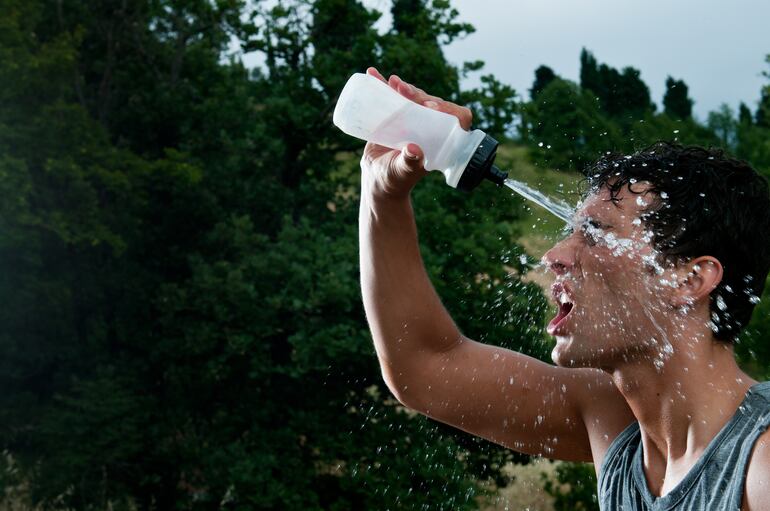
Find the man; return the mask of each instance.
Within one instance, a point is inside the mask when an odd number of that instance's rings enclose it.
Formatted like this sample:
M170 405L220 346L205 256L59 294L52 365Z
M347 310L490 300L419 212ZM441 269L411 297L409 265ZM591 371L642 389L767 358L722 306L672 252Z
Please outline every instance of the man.
M420 148L411 143L400 152L368 143L361 163L360 258L363 300L385 381L401 403L433 418L515 450L556 459L594 462L599 476L599 503L605 510L678 509L770 509L770 382L759 384L741 371L734 360L733 341L750 317L770 268L770 202L767 182L751 168L716 151L662 143L628 157L604 159L588 171L589 191L575 214L573 232L546 253L543 261L556 276L552 292L560 311L547 327L557 340L550 366L525 355L467 339L456 327L430 283L421 260L409 195L424 173ZM465 130L471 125L471 111L423 92L393 75L387 81L372 67L368 71L411 100L456 116Z

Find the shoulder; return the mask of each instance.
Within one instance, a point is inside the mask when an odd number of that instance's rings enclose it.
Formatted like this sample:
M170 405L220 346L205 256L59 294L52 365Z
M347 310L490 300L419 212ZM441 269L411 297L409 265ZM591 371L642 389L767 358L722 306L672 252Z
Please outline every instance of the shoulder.
M755 444L747 467L744 496L743 497L742 510L747 511L767 509L770 501L770 429L760 435Z

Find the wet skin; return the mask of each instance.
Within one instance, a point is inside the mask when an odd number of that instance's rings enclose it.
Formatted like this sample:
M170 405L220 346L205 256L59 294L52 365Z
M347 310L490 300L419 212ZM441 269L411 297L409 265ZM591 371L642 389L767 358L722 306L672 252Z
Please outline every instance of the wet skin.
M547 331L558 340L551 356L557 365L572 367L592 367L609 370L631 357L658 360L665 357L670 345L668 332L678 324L675 292L676 272L663 268L642 217L651 208L655 207L656 198L644 184L634 184L633 192L623 189L613 202L606 188L590 195L578 209L571 227L572 233L546 253L543 260L556 277L554 300L567 299L572 306L565 318L550 323Z
M709 295L722 278L720 262L708 255L668 264L653 247L651 233L647 231L644 216L656 208L665 206L642 182L631 187L637 194L624 188L613 202L606 188L588 197L576 213L571 234L545 254L544 261L556 276L553 297L561 309L547 329L558 339L551 358L560 366L598 368L609 374L639 423L642 434L645 473L650 491L656 495L665 495L682 480L708 444L735 412L749 387L756 382L740 370L735 362L732 346L713 338L710 325Z

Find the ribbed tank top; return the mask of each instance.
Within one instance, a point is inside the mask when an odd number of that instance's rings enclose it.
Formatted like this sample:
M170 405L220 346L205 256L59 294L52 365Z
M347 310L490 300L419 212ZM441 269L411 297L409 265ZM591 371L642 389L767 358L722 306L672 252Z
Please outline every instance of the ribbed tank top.
M649 490L643 470L643 451L639 426L637 422L632 423L614 440L608 449L600 471L598 487L600 510L605 511L704 511L708 510L731 511L740 511L745 483L747 464L756 440L767 428L770 423L770 381L756 384L750 388L737 411L708 445L696 463L677 486L663 497L656 497Z

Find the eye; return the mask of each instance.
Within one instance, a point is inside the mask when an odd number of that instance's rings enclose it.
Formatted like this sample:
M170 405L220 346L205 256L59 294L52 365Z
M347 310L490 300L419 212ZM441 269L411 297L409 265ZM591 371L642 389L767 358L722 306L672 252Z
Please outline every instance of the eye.
M596 230L606 230L609 226L606 225L596 220L592 219L587 219L587 224L592 228Z
M589 246L593 246L597 244L605 227L604 225L597 221L589 218L583 221L580 226L583 236Z

